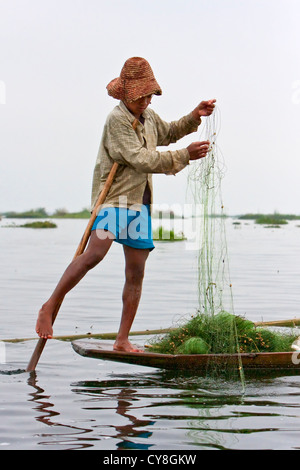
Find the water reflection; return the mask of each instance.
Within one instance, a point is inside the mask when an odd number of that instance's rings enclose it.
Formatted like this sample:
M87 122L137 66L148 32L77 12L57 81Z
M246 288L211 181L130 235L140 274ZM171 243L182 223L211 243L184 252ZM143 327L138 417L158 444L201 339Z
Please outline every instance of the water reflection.
M299 377L264 378L260 377L249 379L246 384L246 393L242 393L239 381L206 376L200 377L193 374L151 370L150 372L136 372L131 374L117 373L104 374L102 379L92 380L66 381L66 391L62 394L54 388L52 396L45 386L41 386L38 374L33 372L26 376L26 383L31 387L26 397L34 413L32 418L42 426L31 426L35 430L32 436L36 443L36 448L73 450L78 449L116 449L123 450L160 449L243 449L252 444L252 448L262 449L265 436L267 442L270 434L276 432L283 437L279 444L283 447L296 447L297 437L289 437L289 442L284 442L284 429L288 426L298 430L299 412ZM49 382L49 389L53 389L54 384L48 378ZM67 405L65 392L68 398Z
M60 412L54 410L54 405L51 401L51 396L46 394L44 389L38 385L37 375L35 371L31 372L27 383L35 390L29 394L30 399L28 400L34 403L34 410L38 411L39 414L35 417L36 421L42 423L50 428L54 427L55 431L51 432L51 431L41 433L40 435L44 440L39 441L38 445L43 446L56 446L56 448L62 447L65 449L85 449L93 446L93 445L90 439L81 437L81 434L91 433L91 429L66 424L58 423L56 419L54 422L53 418L60 416ZM75 438L75 445L70 442L68 447L68 441L74 441ZM79 436L74 436L75 434L79 434Z
M116 383L85 381L78 383L74 392L85 397L82 403L82 410L103 411L101 399L109 397L110 401L109 411L112 407L121 420L113 420L115 424L111 424L110 420L102 423L101 414L99 421L95 418L91 419L85 419L86 426L76 426L60 422L61 414L55 407L54 399L38 383L38 376L35 371L30 373L27 383L33 390L28 395L28 401L33 403L33 409L39 413L35 416L36 421L50 429L39 434L40 440L37 446L48 446L53 448L74 449L85 449L97 446L97 442L108 438L115 439L115 449L149 449L153 444L136 441L140 439L145 440L151 436L152 432L148 430L146 426L152 426L156 421L136 417L134 413L135 406L137 390L126 386L115 393ZM113 429L113 432L105 433L105 428ZM93 434L88 437L82 437L88 433ZM94 403L91 408L91 401ZM125 418L125 423L122 422Z
M149 444L137 444L133 442L131 438L138 438L147 439L153 434L143 428L146 426L152 425L156 422L148 420L136 418L132 413L132 402L135 398L133 397L137 390L126 388L120 391L116 398L117 400L117 404L116 413L121 416L127 419L127 424L114 426L117 432L118 433L114 436L122 441L117 444L118 449L148 449L152 446Z
M238 382L227 383L222 380L218 381L189 374L159 371L155 374L131 377L123 376L113 377L109 380L97 381L82 381L74 384L73 392L82 396L85 408L93 412L94 417L96 412L114 409L116 413L122 420L115 419L113 424L98 426L104 428L110 428L109 436L117 439L116 448L121 449L148 449L152 446L157 444L157 435L162 434L165 445L169 446L176 445L176 434L185 430L185 439L189 446L201 446L213 447L217 449L224 447L228 438L212 428L211 419L215 420L224 403L240 406L243 399ZM165 422L172 423L168 430L170 445L163 430ZM210 431L210 442L205 435ZM155 442L151 437L156 434ZM150 442L140 442L145 439Z
M155 421L147 419L141 419L135 415L135 410L142 408L137 389L133 387L135 379L130 387L130 381L115 380L109 381L106 380L102 382L90 381L85 381L74 384L77 386L72 391L78 394L89 397L85 402L85 408L92 403L92 407L87 408L94 411L113 408L120 419L115 419L113 424L107 423L98 426L104 428L110 428L107 437L116 439L116 449L140 449L147 450L154 444L139 441L140 439L145 440L152 436L152 431L146 428L155 424Z

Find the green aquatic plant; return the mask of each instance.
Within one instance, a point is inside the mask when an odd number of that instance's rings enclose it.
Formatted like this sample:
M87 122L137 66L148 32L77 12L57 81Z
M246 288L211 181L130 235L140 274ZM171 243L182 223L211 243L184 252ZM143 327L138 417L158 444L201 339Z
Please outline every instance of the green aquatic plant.
M181 354L208 354L210 350L210 348L208 344L200 337L191 337L184 341L182 345L178 347L178 352Z
M55 223L48 221L38 221L34 222L18 225L14 223L10 225L5 225L1 228L25 228L42 229L53 228L57 228L57 226Z
M161 226L154 230L153 231L153 240L156 241L182 241L186 239L186 238L182 232L176 234L174 230L167 230Z
M37 222L28 223L21 225L19 225L19 227L28 228L40 229L49 228L55 228L58 226L54 223L49 221L35 221Z
M261 352L278 352L291 351L291 345L298 336L292 331L287 332L277 331L272 331L267 328L256 327L254 323L239 316L223 311L213 316L199 313L193 317L183 325L169 332L163 338L154 338L150 348L154 352L172 354L225 354ZM236 343L233 339L233 333L239 346L238 351L236 348Z
M266 225L270 225L275 226L288 224L287 220L281 217L279 217L275 214L273 215L261 215L256 218L255 221L256 224Z

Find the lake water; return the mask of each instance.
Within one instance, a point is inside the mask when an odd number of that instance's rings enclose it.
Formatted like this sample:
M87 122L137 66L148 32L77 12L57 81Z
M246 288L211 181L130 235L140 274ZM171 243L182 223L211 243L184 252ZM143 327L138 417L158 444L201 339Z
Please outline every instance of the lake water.
M36 339L15 343L0 343L0 450L74 450L78 449L97 450L169 450L236 449L300 449L300 376L247 377L244 392L238 380L212 379L194 374L178 374L157 369L84 358L74 352L69 342L49 339L34 374L24 372L36 344ZM267 229L248 221L236 226L230 218L225 221L235 312L252 320L275 320L300 317L300 229L294 221L278 229ZM35 338L34 328L38 311L74 254L87 224L86 220L57 220L58 229L40 230L0 227L0 296L1 340L13 338ZM197 311L197 253L188 242L158 243L148 259L142 301L132 330L140 330L169 327ZM117 331L120 315L124 265L122 248L114 243L105 260L98 266L66 297L55 323L55 334L60 335ZM144 344L150 338L137 336L132 339L137 344ZM24 221L2 219L1 226Z

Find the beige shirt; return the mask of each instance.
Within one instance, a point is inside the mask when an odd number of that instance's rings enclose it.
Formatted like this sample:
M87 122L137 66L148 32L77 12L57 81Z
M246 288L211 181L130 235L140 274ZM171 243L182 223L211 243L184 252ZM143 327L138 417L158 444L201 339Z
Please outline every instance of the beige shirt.
M92 195L92 209L94 209L99 195L103 187L114 162L119 164L116 175L105 201L105 205L124 207L129 207L135 204L142 204L144 192L148 181L151 192L151 203L152 201L152 173L175 174L185 168L189 161L189 153L186 148L179 150L170 150L161 152L156 150L156 146L166 146L197 130L200 123L190 114L170 123L165 122L151 109L147 108L143 114L144 124L139 122L135 131L132 126L135 118L121 101L109 115L105 124L93 176Z

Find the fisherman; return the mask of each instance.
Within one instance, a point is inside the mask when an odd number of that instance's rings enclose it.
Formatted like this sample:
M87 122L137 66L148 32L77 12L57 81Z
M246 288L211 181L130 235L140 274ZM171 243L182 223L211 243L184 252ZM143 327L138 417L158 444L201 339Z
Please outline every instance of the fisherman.
M122 244L125 258L125 283L122 296L123 306L119 330L113 349L129 352L142 352L129 342L128 336L139 305L146 261L150 252L154 248L151 228L152 174L157 173L174 175L186 167L190 161L197 160L206 156L209 149L209 141L194 142L185 148L178 150L157 151L156 146L166 146L197 130L201 122L201 117L211 115L215 106L215 100L202 101L192 112L178 120L170 123L165 122L149 107L153 95L161 95L162 91L156 80L150 65L144 58L132 57L125 62L120 75L107 85L108 94L119 101L106 120L94 171L92 190L92 210L94 207L114 162L118 163L118 170L104 204L101 207L92 229L88 245L85 251L70 263L50 297L39 311L36 327L36 331L41 338L49 339L53 336L52 320L54 312L69 291L94 267L104 258L114 241Z

